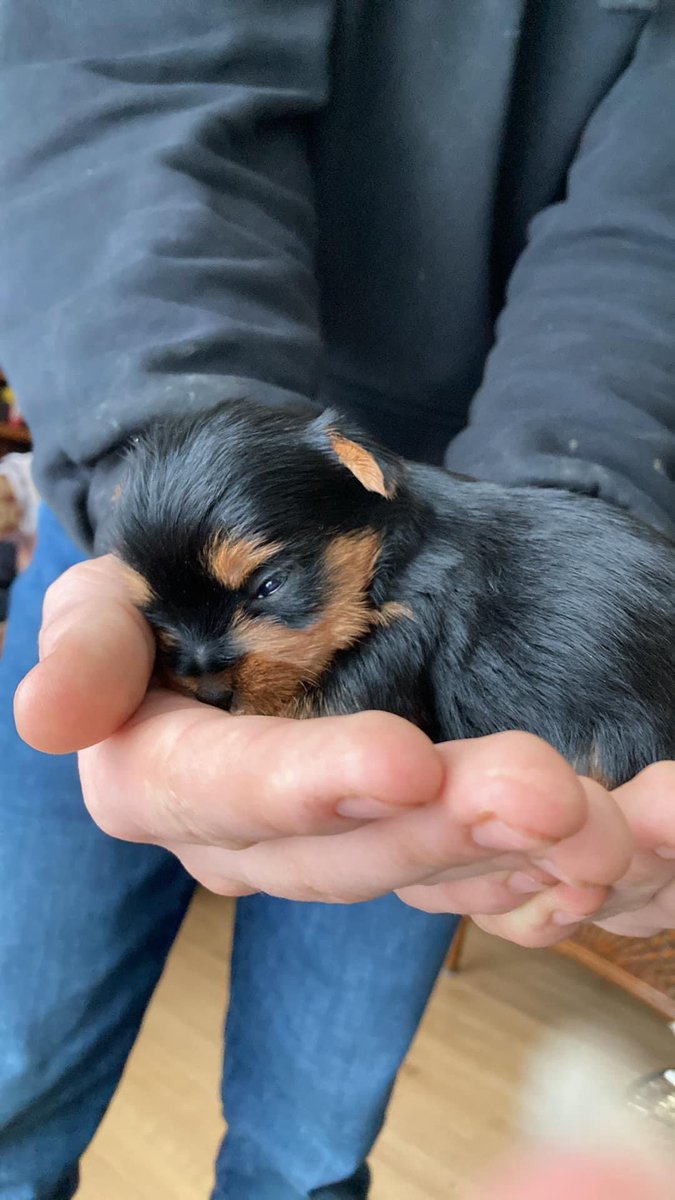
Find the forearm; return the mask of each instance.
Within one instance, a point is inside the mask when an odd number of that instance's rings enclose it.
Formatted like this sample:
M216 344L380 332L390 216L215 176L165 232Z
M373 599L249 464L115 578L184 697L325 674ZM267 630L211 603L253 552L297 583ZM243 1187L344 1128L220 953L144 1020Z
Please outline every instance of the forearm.
M541 214L533 224L529 244L515 270L485 377L472 409L470 425L449 448L447 465L486 478L584 491L631 510L662 529L675 529L675 191L675 124L672 113L675 60L675 13L666 6L640 44L636 57L589 124L570 178L565 201Z
M202 4L196 9L164 0L142 5L126 0L114 6L79 2L59 11L39 0L28 6L10 1L0 22L0 108L12 116L4 125L0 167L3 357L36 440L36 475L46 497L80 539L89 545L114 488L119 450L147 422L177 409L206 407L252 385L272 402L313 395L318 357L312 192L302 122L325 101L331 5L323 0Z

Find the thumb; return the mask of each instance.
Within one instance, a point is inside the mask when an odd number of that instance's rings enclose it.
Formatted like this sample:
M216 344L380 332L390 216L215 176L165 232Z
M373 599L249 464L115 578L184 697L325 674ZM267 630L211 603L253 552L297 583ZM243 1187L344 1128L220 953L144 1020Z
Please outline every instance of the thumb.
M15 718L19 735L32 747L50 753L72 752L100 742L118 730L137 708L145 693L154 663L154 643L149 626L132 602L127 573L121 564L110 555L75 565L55 582L46 594L40 638L40 662L21 682L15 696Z

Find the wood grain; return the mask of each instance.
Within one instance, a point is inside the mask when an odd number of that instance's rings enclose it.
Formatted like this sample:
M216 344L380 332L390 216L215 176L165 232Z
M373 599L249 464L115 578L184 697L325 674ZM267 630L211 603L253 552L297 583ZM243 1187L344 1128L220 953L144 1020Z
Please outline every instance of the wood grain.
M576 960L645 1002L670 1020L675 1020L675 932L669 932L646 939L624 938L594 927L587 927L557 947L558 951Z
M418 1036L402 1072L383 1134L373 1155L374 1181L372 1200L460 1200L466 1187L513 1137L519 1083L527 1055L545 1030L585 1018L631 1039L639 1072L675 1064L675 1045L664 1021L644 1006L574 962L548 951L524 951L470 928L459 975L442 974ZM226 1001L231 903L201 893L189 915L150 1010L121 1087L85 1160L80 1200L207 1200L212 1178L212 1161L222 1130L218 1104L222 1020Z

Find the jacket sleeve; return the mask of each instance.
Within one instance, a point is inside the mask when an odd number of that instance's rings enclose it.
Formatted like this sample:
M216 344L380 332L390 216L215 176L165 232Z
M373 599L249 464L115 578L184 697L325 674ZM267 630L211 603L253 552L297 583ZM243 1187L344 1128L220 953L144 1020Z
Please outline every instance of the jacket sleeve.
M0 354L34 435L36 474L42 492L81 543L89 547L108 510L122 446L146 423L169 411L203 408L252 386L272 403L314 395L319 343L314 257L314 211L306 142L309 121L326 101L332 4L325 0L182 0L67 0L6 0L0 10L0 256Z
M495 481L567 488L595 495L626 508L669 533L675 532L675 4L668 0L648 23L632 61L591 118L573 164L564 201L538 214L531 227L529 241L514 271L481 388L474 399L467 428L450 444L446 466Z

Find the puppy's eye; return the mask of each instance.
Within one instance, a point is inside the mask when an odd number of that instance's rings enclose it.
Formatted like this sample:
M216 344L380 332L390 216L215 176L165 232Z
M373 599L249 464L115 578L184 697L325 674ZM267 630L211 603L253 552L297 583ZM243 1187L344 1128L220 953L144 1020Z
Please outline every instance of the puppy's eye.
M267 598L277 591L278 591L285 581L285 576L278 574L268 577L260 583L254 594L254 599L259 600L263 600Z

